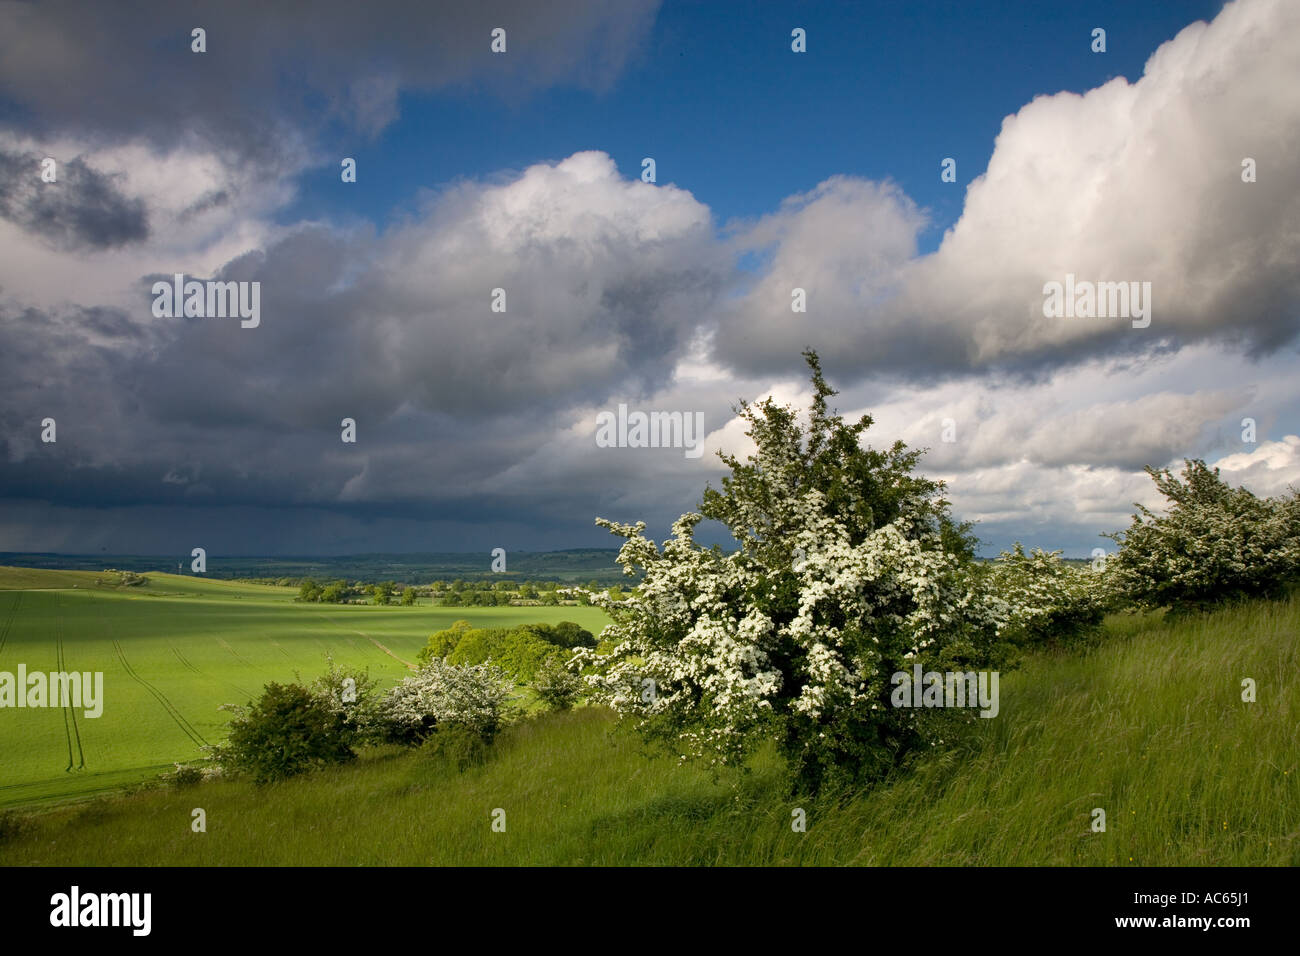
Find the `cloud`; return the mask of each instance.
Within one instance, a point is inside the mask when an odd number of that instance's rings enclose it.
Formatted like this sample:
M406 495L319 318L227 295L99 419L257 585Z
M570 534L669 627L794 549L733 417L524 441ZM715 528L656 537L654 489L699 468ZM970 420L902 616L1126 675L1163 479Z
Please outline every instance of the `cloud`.
M372 136L398 117L400 93L477 85L503 98L521 100L538 88L557 85L604 90L638 53L656 14L659 0L630 0L616 4L571 0L540 4L518 0L483 0L469 4L433 4L420 0L319 0L310 4L268 4L255 0L205 0L179 5L163 0L110 4L57 0L38 3L0 1L0 101L8 101L14 122L30 133L45 137L70 131L118 141L146 141L158 148L196 139L213 152L263 166L276 166L290 138L309 139L329 122ZM507 30L507 52L494 55L489 48L492 29ZM206 53L191 51L191 30L206 30Z
M954 505L996 549L1017 538L1085 554L1126 522L1133 501L1157 504L1142 466L1204 456L1270 493L1296 478L1295 422L1300 396L1292 368L1300 262L1296 7L1259 0L1230 4L1213 24L1194 24L1155 53L1140 81L1038 98L1005 121L986 175L969 186L964 214L933 256L916 255L927 217L897 186L839 175L788 199L769 215L718 230L709 207L683 188L622 179L609 155L593 150L427 191L389 228L273 220L293 198L320 122L376 134L397 118L406 90L485 83L507 98L551 82L601 86L633 56L653 6L573 7L568 21L531 5L510 15L510 60L488 60L485 21L459 19L432 38L437 15L384 7L411 27L393 49L391 21L338 5L303 23L277 10L255 34L242 28L251 7L239 2L177 14L143 3L121 7L120 23L96 7L0 5L0 83L21 121L0 137L0 159L22 174L1 189L0 375L10 386L0 412L0 527L23 541L75 542L87 507L104 519L104 534L170 548L223 521L246 522L247 550L276 550L277 534L328 551L377 538L418 549L421 534L463 534L466 547L589 527L595 514L664 529L721 473L714 450L745 454L748 443L731 403L768 396L807 407L801 348L818 347L841 408L872 412L871 443L930 447L921 470L948 480ZM1156 308L1148 330L1113 320L1045 320L1041 285L1063 275L1152 281ZM150 284L173 274L261 283L262 325L246 331L235 320L154 318ZM637 409L704 413L707 454L692 461L673 449L598 449L594 415L624 402ZM68 171L67 192L42 194L34 158L50 154ZM274 57L299 55L317 43L320 52L284 87ZM133 532L132 515L178 515L174 528ZM188 53L188 28L204 19L210 54ZM1260 446L1242 451L1241 417L1258 419ZM482 49L456 46L463 25L484 35ZM39 421L57 418L59 442L41 443ZM1240 182L1240 159L1258 160L1259 182ZM342 418L357 419L358 444L340 442ZM166 49L134 68L123 50ZM32 79L32 56L48 58L48 84ZM793 288L807 291L808 313L791 312ZM942 441L944 418L954 419L957 441ZM505 290L506 311L492 310L493 289Z
M745 297L719 318L717 360L745 374L787 367L797 342L822 348L829 371L843 376L944 377L989 370L1035 375L1097 356L1147 353L1211 339L1260 356L1292 342L1300 328L1300 170L1294 132L1300 122L1300 6L1285 0L1237 0L1211 23L1195 22L1153 53L1136 83L1117 78L1082 95L1066 92L1038 97L1004 121L985 174L968 186L962 215L933 255L916 258L912 248L925 219L898 190L837 176L738 235L737 243L774 242L765 270ZM1043 285L1071 274L1081 280L1151 282L1153 304L1150 328L1139 329L1123 318L1045 319ZM808 289L808 315L791 314L790 287ZM1258 165L1258 182L1242 182L1242 160L1249 157Z
M144 201L122 195L113 177L97 171L77 157L54 169L54 182L46 182L40 177L43 156L35 152L12 152L0 150L0 216L63 250L104 249L145 239L149 233Z
M1263 441L1254 449L1225 456L1211 463L1220 469L1221 477L1231 484L1246 487L1256 495L1268 497L1281 496L1300 488L1300 436L1290 434L1277 441Z
M533 478L515 467L552 442L553 428L580 407L645 399L673 380L677 363L690 347L698 315L708 312L728 277L728 259L716 242L710 211L682 189L622 179L609 155L587 151L489 182L464 182L426 197L409 220L385 234L305 224L196 277L261 283L261 325L245 331L236 320L154 318L150 285L183 267L156 254L126 306L92 313L80 306L0 307L0 375L30 385L3 408L9 467L0 478L0 492L15 497L53 489L66 502L127 504L208 495L215 501L247 505L370 503L399 513L417 503L427 515L474 497L477 507L518 511ZM32 425L48 414L60 420L57 446L36 445ZM197 186L168 200L169 209L187 208L210 188ZM357 445L339 441L344 416L358 422ZM506 311L492 311L493 289L504 289ZM567 490L598 486L603 477L595 473ZM94 343L75 340L86 329L98 329ZM169 229L186 231L190 224L164 217ZM203 481L179 481L191 471Z
M926 460L933 467L948 470L995 466L1019 461L1054 467L1080 463L1139 471L1147 465L1162 465L1187 449L1204 444L1208 430L1247 404L1247 389L1217 389L1186 393L1153 391L1133 400L1088 402L1065 383L1093 377L1065 375L1050 384L1002 386L965 380L872 410L877 423L897 424L896 432L908 444L932 449Z

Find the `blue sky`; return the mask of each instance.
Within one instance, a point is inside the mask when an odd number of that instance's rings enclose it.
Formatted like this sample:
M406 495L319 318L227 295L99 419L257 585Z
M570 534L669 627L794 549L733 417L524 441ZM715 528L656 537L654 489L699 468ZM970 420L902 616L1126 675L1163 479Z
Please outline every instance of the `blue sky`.
M364 218L382 227L394 216L404 216L417 192L457 180L515 170L589 149L609 152L626 178L640 177L642 157L655 157L659 182L681 185L712 208L721 228L732 217L756 217L835 174L895 180L916 203L930 211L931 225L921 236L920 251L931 252L960 214L966 184L984 171L1003 118L1041 94L1086 91L1116 76L1137 79L1150 52L1195 19L1211 19L1223 4L1217 0L1075 2L979 4L918 0L887 3L690 2L661 6L645 50L607 91L547 88L508 102L490 88L470 84L440 92L402 95L400 120L375 139L341 132L340 154L356 157L361 170L356 189L340 190L335 159L301 177L301 199L279 211L282 223L304 218ZM790 33L796 25L808 31L808 54L792 55ZM939 163L945 156L957 159L958 183L941 183ZM1107 28L1107 53L1091 52L1091 30Z

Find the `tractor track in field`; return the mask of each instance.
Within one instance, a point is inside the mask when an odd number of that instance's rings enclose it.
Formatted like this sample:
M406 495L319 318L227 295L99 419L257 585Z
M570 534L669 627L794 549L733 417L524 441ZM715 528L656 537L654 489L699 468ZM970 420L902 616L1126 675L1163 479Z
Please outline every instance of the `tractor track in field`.
M187 659L181 653L175 646L168 644L171 650L181 664L186 668L196 674L204 676L202 671L200 670Z
M227 651L238 661L245 666L252 667L252 663L241 655L228 643L220 638L215 638L216 642Z
M85 770L85 756L74 709L70 698L62 707L68 754L68 764L64 771ZM61 595L56 602L56 670L61 673L68 674L63 636L63 601ZM74 768L74 740L76 753ZM49 690L53 694L53 687Z
M0 654L2 654L9 635L11 626L18 608L21 604L22 600L22 592L16 592L16 596L14 601L11 605L2 630L0 630Z
M199 668L183 655L177 647L169 642L169 647L180 663L191 672L209 681L214 680L209 674ZM252 696L247 690L227 680L216 678L219 682L235 690L241 695Z
M114 639L112 643L124 668L129 676L147 690L159 703L185 734L198 746L208 746L207 742L202 736L167 698L164 694L139 675L130 664L125 655L120 642Z
M401 658L379 641L364 632L351 628L350 633L356 634L364 638L385 654L391 657L411 670L418 670L417 665L414 664ZM325 615L325 619L339 629L347 631L350 630L329 617Z

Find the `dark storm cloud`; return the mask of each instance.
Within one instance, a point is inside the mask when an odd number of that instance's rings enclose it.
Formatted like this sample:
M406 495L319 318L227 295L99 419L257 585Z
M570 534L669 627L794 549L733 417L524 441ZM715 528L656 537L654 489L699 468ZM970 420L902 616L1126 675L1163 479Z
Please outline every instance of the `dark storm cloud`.
M397 115L399 92L478 84L505 98L524 98L536 87L561 83L600 90L610 84L637 51L652 24L659 0L578 0L433 3L423 0L323 0L267 3L262 0L210 0L181 4L166 0L125 0L113 3L53 0L40 3L0 3L0 103L8 102L14 125L41 136L64 132L125 138L143 137L166 149L197 135L208 149L273 164L293 137L332 120L364 133L375 133ZM494 55L489 48L492 29L507 30L507 53ZM206 29L206 53L191 53L191 30Z
M428 205L424 215L387 234L304 226L200 279L260 283L260 326L242 329L238 318L154 317L152 283L173 281L171 268L141 277L133 309L36 309L0 311L0 373L18 386L0 410L6 441L0 497L49 499L63 506L198 505L332 507L354 514L415 516L427 521L521 521L536 502L534 472L518 467L555 443L578 409L636 400L666 386L696 327L727 281L726 260L713 242L709 212L682 190L622 180L608 155L583 153L487 187L464 184ZM549 499L548 522L571 516L585 532L609 475L603 461L586 476L568 476ZM39 443L39 422L47 415L58 419L58 443ZM357 444L340 441L343 418L357 421ZM495 287L507 291L506 311L490 309ZM642 238L652 225L658 239L648 248Z
M145 240L149 234L146 206L142 200L125 196L116 187L113 177L89 168L79 157L63 162L55 156L55 182L44 182L41 177L43 156L37 153L0 150L0 216L59 248L67 250L101 250Z

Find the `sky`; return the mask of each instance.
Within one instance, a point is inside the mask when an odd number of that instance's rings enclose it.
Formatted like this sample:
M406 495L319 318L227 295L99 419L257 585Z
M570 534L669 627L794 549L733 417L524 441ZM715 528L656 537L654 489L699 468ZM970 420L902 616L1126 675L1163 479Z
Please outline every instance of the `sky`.
M928 448L919 470L945 482L955 515L975 522L985 555L1016 542L1084 557L1158 497L1144 470L1200 457L1261 496L1300 486L1300 384L1293 373L1300 322L1300 4L1289 1L980 3L427 2L0 3L0 551L279 555L617 546L594 518L645 522L657 538L726 473L715 452L749 453L736 402L771 397L804 409L811 395L801 350L816 348L845 417L873 416L865 443ZM258 323L160 309L155 284L176 275L258 287ZM699 447L611 447L599 423L621 407L702 422ZM1049 283L1125 283L1137 314L1051 314ZM701 541L728 540L702 525Z

